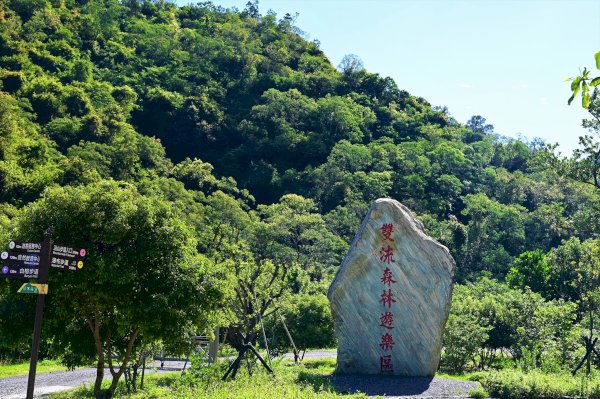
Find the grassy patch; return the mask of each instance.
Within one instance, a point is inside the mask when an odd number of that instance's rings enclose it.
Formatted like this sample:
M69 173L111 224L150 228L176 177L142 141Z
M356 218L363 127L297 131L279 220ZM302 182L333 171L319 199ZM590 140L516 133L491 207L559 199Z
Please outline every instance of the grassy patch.
M526 373L516 370L505 370L497 372L481 373L476 377L482 386L489 394L492 397L503 399L523 399L543 397L548 398L575 397L594 398L600 398L600 377L596 377L588 378L584 376L573 377L569 374L545 374L538 371L533 371Z
M145 376L144 389L127 395L123 378L120 381L115 398L128 398L132 399L153 398L167 398L174 397L173 393L169 387L175 382L179 380L181 372L170 372L159 374L148 374ZM53 399L88 399L94 397L93 390L93 382L92 384L68 391L52 394L49 396ZM102 388L107 389L111 382L104 380Z
M254 366L253 375L249 376L247 368L241 368L236 380L224 382L220 380L225 371L227 364L195 369L181 373L158 374L147 375L144 390L128 395L122 383L114 397L119 398L141 399L146 398L161 399L165 398L206 399L261 399L284 398L307 399L332 399L344 397L346 399L366 399L366 395L362 394L349 395L336 392L335 388L330 384L328 376L332 373L335 367L335 359L307 359L299 365L295 365L290 361L274 361L275 375L268 374L261 368ZM92 387L84 387L75 390L51 395L51 399L80 399L93 397Z
M275 375L268 374L262 367L254 364L251 377L245 364L240 370L235 380L220 381L228 365L224 363L206 367L194 367L182 373L176 372L161 374L147 374L144 389L128 395L122 380L114 398L141 399L151 398L156 399L178 398L187 399L260 399L283 398L308 399L367 399L366 395L360 393L351 395L344 392L338 392L331 382L331 375L335 368L335 358L308 359L298 365L289 360L277 360L273 362ZM515 370L471 373L459 375L439 374L436 377L464 380L478 380L483 387L468 392L474 398L526 399L543 397L548 398L573 397L600 398L600 376L588 378L582 376L574 378L566 374L546 374L536 371L525 373ZM51 399L81 399L93 397L92 387L88 386L71 391L52 395Z
M470 391L469 390L469 395L471 398L480 399L486 398L490 397L489 393L488 393L484 390L480 388L477 388Z
M12 377L13 376L27 375L29 371L29 362L25 362L21 363L10 364L0 363L0 378ZM66 367L53 360L44 360L39 362L38 361L36 372L40 373L56 371L62 371L66 370Z
M435 375L436 378L440 378L456 380L465 381L473 381L477 378L475 377L481 373L478 372L466 372L458 374L450 374L441 372L437 372Z

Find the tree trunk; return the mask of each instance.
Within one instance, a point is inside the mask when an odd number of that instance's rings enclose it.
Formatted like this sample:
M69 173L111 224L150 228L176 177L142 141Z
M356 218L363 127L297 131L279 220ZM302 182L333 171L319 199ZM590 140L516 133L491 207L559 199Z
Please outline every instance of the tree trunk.
M120 369L117 377L113 376L113 379L110 386L107 391L105 391L103 395L103 399L111 399L118 385L118 382L122 374L121 369Z
M136 329L131 333L126 352L124 356L123 361L119 368L119 372L114 370L112 362L112 348L110 342L110 334L107 335L108 344L107 345L109 370L112 376L112 382L107 391L102 391L102 383L104 376L105 357L104 352L103 342L100 337L100 326L99 322L91 323L89 322L91 328L93 326L94 337L98 356L96 379L94 386L94 395L96 399L111 399L117 387L120 378L123 374L130 359L134 344L140 330Z
M98 359L96 369L96 377L94 385L94 395L96 399L102 399L102 392L101 387L104 376L104 368L105 360L104 355L103 342L100 336L100 318L97 312L94 317L94 321L88 319L88 324L91 329L93 333Z
M104 362L103 355L101 360L100 356L97 363L97 369L95 382L94 387L94 395L96 399L102 399L102 394L101 387L104 376Z
M590 345L592 345L593 339L593 313L590 309L589 315L590 319L589 326L590 329L589 334L590 332L589 339ZM591 364L593 353L590 353L590 354L587 360L587 375L589 376L591 373Z
M112 398L117 387L120 378L123 374L130 360L133 349L134 344L137 337L139 333L139 328L132 331L122 363L119 367L119 371L116 373L113 367L111 358L108 359L109 369L112 375L112 380L111 384L109 388L104 394L104 398L108 399ZM112 346L107 345L109 349Z

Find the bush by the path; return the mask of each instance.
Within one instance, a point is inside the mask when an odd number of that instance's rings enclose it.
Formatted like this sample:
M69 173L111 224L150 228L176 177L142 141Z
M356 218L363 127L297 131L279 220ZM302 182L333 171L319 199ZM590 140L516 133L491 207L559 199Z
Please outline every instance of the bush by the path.
M573 377L567 374L544 374L538 371L533 371L526 373L515 370L505 370L496 372L482 373L472 378L479 381L484 389L489 393L490 397L504 399L522 399L555 398L571 397L572 398L589 398L593 399L600 398L600 375L590 378L583 376L579 376Z

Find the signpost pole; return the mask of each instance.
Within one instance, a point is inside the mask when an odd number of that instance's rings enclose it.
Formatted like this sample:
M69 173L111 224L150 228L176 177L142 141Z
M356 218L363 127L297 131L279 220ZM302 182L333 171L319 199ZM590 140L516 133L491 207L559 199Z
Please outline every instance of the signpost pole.
M46 295L37 294L36 312L32 342L31 355L26 399L33 399L34 390L39 347L45 299ZM38 278L40 284L48 284L48 272L51 260L52 246L52 240L53 228L48 228L44 234L44 239L41 247L40 254L39 271Z

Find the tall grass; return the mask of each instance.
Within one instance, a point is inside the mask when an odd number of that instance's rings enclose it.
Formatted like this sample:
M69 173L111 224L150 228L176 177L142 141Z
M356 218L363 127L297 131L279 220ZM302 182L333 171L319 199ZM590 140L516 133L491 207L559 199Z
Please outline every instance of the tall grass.
M128 395L123 384L121 384L115 397L132 399L151 398L159 399L168 398L195 399L265 399L280 398L309 399L366 399L367 395L361 394L350 395L338 393L330 383L328 376L333 372L335 365L335 359L307 359L300 365L295 365L288 361L277 361L273 363L275 374L270 374L255 365L251 376L246 368L241 368L235 380L221 381L222 376L226 370L227 364L204 367L194 367L190 370L183 373L173 373L147 376L144 390ZM91 387L84 387L76 390L52 395L51 399L79 399L93 397Z
M545 374L537 370L533 370L527 373L517 370L503 370L495 372L480 373L472 379L478 380L484 389L494 398L507 399L560 398L568 397L600 399L600 376L594 376L589 378L584 375L573 377L569 374Z

